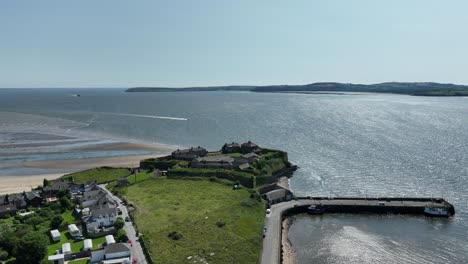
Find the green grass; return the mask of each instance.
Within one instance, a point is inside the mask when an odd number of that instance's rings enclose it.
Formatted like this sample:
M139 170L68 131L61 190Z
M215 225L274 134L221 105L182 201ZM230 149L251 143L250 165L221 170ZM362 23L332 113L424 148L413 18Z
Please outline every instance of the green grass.
M169 179L165 177L153 179L126 187L126 198L136 206L135 221L139 231L143 234L148 247L155 262L160 263L187 263L187 257L197 255L203 257L210 263L256 263L258 259L262 242L261 234L264 216L262 204L256 200L251 198L248 189L232 190L232 183L224 184L212 182L205 178L185 179ZM183 235L180 240L174 240L167 235L172 232ZM217 224L221 225L226 224L219 228Z
M69 264L86 264L88 263L88 259L78 259L80 260L68 261Z
M62 244L66 243L70 243L72 252L75 253L80 252L85 242L81 241L74 241L70 234L69 234L68 230L61 232L61 240L57 242L50 240L50 244L48 247L48 256L51 255L55 254L56 250L61 250L62 248ZM103 244L105 241L105 237L102 237L93 239L93 249L98 249L99 244ZM46 234L50 237L50 233Z
M152 177L153 173L153 172L142 171L142 172L136 174L136 175L137 176L133 175L128 178L129 183L132 184L144 181Z
M96 180L99 184L113 181L126 176L130 174L130 170L126 168L96 168L80 172L69 174L62 177L64 178L73 179L76 184L81 184L90 181Z
M68 210L61 214L61 215L63 218L64 219L63 222L66 222L70 224L75 223L77 223L78 222L76 218L72 215L72 211L68 211Z

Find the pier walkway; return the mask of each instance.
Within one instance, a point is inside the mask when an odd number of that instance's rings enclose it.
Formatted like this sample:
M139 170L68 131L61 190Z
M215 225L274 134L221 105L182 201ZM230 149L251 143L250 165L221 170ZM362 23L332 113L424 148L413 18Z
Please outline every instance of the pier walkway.
M423 215L425 209L427 206L445 208L453 214L456 212L451 204L440 198L435 199L431 198L341 198L313 197L308 197L272 205L270 214L267 214L265 218L265 226L267 229L263 243L263 248L260 261L260 264L281 264L282 230L282 223L284 216L301 213L305 213L310 205L322 205L325 209L325 213L377 213L383 214L387 213L400 214L419 214Z

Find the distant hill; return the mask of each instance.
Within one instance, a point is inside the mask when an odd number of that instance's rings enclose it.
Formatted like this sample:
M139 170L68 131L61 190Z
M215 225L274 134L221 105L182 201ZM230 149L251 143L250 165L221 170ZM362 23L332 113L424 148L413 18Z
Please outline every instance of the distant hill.
M127 92L174 92L191 91L195 92L206 91L240 91L263 92L296 93L323 92L363 92L390 93L405 94L419 96L468 96L468 86L464 85L446 84L427 82L416 82L412 83L404 82L390 82L366 85L362 84L341 83L331 82L322 82L303 85L282 85L260 86L225 86L203 87L170 88L162 87L139 87L127 89Z

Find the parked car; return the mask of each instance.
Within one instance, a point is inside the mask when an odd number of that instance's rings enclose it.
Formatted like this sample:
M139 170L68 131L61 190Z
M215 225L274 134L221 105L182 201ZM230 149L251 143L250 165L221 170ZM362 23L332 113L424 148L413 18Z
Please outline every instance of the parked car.
M266 214L270 214L271 213L271 209L269 208L267 209L266 210Z
M264 225L263 232L263 238L265 238L267 230L267 229Z
M130 222L130 220L129 216L126 216L125 218L125 222Z

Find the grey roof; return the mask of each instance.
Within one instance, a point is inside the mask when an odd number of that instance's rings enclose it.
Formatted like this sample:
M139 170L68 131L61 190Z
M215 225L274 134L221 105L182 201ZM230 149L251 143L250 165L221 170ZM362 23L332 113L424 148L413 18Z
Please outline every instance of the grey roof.
M242 144L243 147L247 146L248 147L258 147L258 145L250 141L247 142Z
M285 197L288 193L289 195L289 191L285 189L278 189L269 192L265 194L270 201L273 200L279 199Z
M10 212L17 211L17 209L15 205L9 204L7 205L0 205L0 212Z
M115 207L111 207L113 208L103 208L91 210L91 214L93 217L97 217L107 215L116 215L117 213L117 211Z
M252 152L250 153L245 154L241 157L248 158L256 158L260 157L256 154Z
M120 252L129 252L130 254L130 249L126 243L112 243L114 244L107 245L105 249L105 254L115 253Z
M239 168L242 170L246 169L250 167L250 164L249 163L246 163L239 165Z
M235 159L232 157L224 155L216 155L214 156L209 156L196 158L197 161L200 162L223 162L230 163L234 162Z
M27 199L31 200L35 198L40 198L42 199L41 195L37 192L32 191L30 192L26 192L25 194Z
M206 151L206 149L199 146L197 148L193 148L193 147L189 149L181 149L183 150L178 149L175 151L171 153L174 155L186 154L202 151Z

